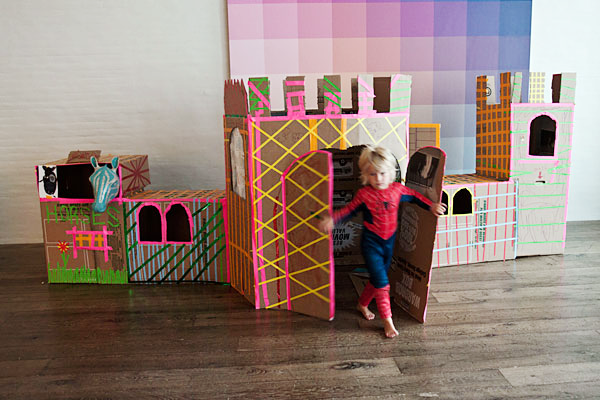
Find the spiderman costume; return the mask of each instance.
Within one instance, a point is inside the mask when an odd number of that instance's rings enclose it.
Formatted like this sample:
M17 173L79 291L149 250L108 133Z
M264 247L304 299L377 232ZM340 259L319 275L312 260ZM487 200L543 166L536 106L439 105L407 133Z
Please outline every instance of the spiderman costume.
M391 310L389 302L389 285L388 272L392 257L398 218L399 202L412 202L429 211L432 202L421 194L397 182L393 182L385 189L376 189L369 185L361 188L349 204L333 213L333 219L336 224L346 222L359 213L363 212L364 226L361 241L361 250L370 274L370 281L365 288L359 300L360 304L366 307L375 296L382 319L391 317Z

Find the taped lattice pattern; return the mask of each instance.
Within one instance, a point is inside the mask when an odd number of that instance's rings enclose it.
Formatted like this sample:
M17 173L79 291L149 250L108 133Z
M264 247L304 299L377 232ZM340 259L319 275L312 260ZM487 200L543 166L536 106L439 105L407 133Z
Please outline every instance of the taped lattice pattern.
M531 72L529 75L529 103L544 103L545 83L545 72Z
M326 118L310 119L283 119L271 118L257 119L250 122L250 133L254 140L252 154L253 175L252 180L255 237L256 249L255 253L258 278L258 295L261 308L277 303L281 304L283 290L281 286L281 277L285 262L283 228L283 215L281 177L285 169L296 159L307 152L321 148L346 148L356 144L370 143L376 145L383 145L391 149L402 165L406 166L407 152L406 145L407 127L405 115L378 115L367 118L345 117L333 119Z
M331 212L329 203L332 187L330 171L331 155L325 152L312 152L294 162L283 175L285 212L284 219L286 266L285 274L287 290L286 301L290 310L298 311L326 319L334 318L334 277L332 269L332 256L330 246L329 235L320 231L317 223ZM275 307L280 305L276 303L268 307Z
M498 179L507 180L510 174L509 170L510 164L510 73L503 73L500 77L500 102L496 104L486 104L486 76L477 77L476 102L477 110L476 133L476 170L478 174Z

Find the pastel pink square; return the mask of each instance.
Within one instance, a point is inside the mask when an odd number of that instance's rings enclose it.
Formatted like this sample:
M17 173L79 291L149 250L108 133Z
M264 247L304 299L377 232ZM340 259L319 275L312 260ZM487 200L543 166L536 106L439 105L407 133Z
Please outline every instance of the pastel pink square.
M400 49L401 53L401 70L426 71L433 71L433 65L434 56L433 47L433 37L409 37L407 38L401 38L401 45Z
M297 74L299 71L298 39L264 39L265 53L265 69L264 73L271 74L281 74L290 75Z
M264 39L289 39L298 37L298 6L295 4L264 4L263 8L264 28Z
M338 73L349 72L359 74L367 71L366 52L367 54L367 42L366 38L333 38L333 72Z
M332 38L332 18L333 8L331 3L300 3L298 6L298 38Z
M333 70L333 40L330 38L324 39L299 39L299 73L331 73Z
M401 36L406 37L411 36L415 37L428 36L433 36L434 30L434 2L401 2Z
M333 38L364 38L367 34L367 22L366 3L333 3Z
M400 63L400 53L401 39L396 37L397 38L369 38L367 41L367 71L374 73L377 72L384 72L397 73L401 72Z
M265 61L264 44L263 40L229 40L230 54L230 72L231 76L249 75L254 76L261 76L265 74Z
M434 75L433 71L409 71L403 70L402 73L412 76L411 95L411 105L429 105L433 104L433 90Z
M367 8L367 29L368 37L400 37L401 30L400 28L401 22L400 3L368 3Z
M229 37L230 40L242 39L246 40L253 39L263 39L263 6L260 4L230 4L228 8L228 15Z

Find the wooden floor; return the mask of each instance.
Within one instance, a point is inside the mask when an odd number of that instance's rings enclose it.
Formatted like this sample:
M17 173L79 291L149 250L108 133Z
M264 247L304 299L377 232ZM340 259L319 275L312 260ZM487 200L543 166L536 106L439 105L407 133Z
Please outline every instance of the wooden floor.
M600 222L569 223L566 255L522 258L508 261L433 270L427 324L421 325L394 308L394 318L401 335L392 341L383 338L381 321L363 321L354 309L357 297L346 270L337 269L337 308L335 321L326 322L284 311L255 310L230 287L211 284L153 286L47 285L42 245L0 245L0 398L15 399L70 398L201 398L280 399L369 398L511 399L518 398L600 398Z

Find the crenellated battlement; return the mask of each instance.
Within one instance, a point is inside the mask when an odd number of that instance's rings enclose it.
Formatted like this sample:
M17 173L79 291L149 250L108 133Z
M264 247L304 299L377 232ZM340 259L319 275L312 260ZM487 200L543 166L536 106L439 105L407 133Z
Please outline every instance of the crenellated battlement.
M227 81L225 85L225 116L240 115L239 111L243 110L242 104L246 105L249 115L256 117L261 116L288 116L292 118L296 118L308 115L321 115L330 116L342 114L354 114L364 116L381 113L388 113L409 112L412 78L408 75L396 74L386 77L374 77L370 74L361 74L351 80L351 90L352 106L348 108L342 108L342 84L340 75L326 75L321 79L317 79L317 109L310 110L306 108L306 84L304 76L290 76L281 82L284 96L284 111L272 110L271 93L271 83L268 77L249 78L247 93L242 81Z

